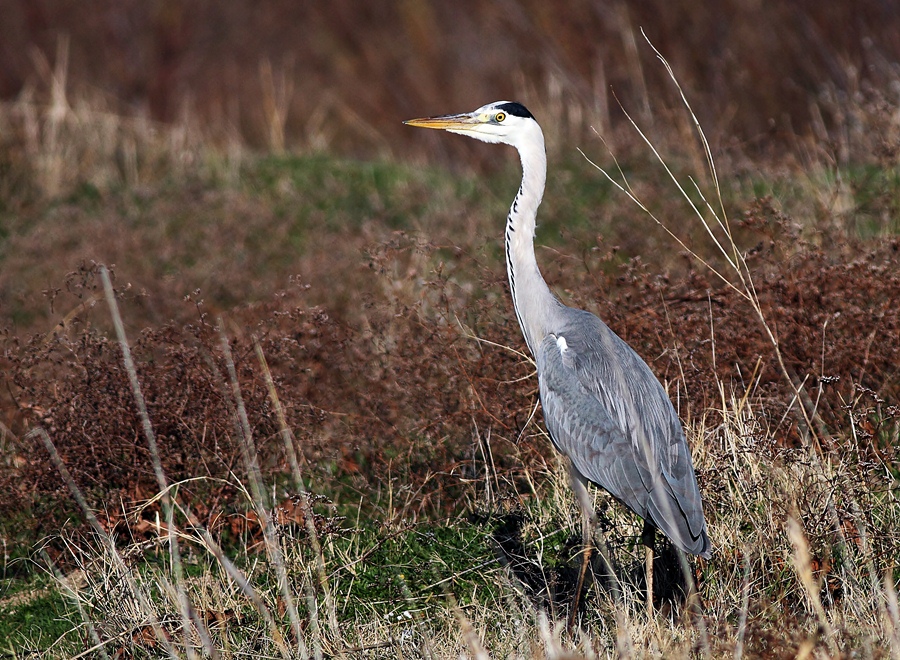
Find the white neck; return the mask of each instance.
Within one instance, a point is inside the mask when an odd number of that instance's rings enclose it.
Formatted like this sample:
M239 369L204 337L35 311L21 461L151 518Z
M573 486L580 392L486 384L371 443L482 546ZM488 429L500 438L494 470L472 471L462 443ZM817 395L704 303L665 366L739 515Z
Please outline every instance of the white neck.
M534 122L536 134L516 145L520 156L523 172L522 184L513 202L507 219L505 244L509 282L515 310L527 344L533 355L543 339L550 330L548 321L554 311L561 304L552 293L543 278L537 264L534 251L534 241L537 211L545 188L547 166L543 135L539 126Z

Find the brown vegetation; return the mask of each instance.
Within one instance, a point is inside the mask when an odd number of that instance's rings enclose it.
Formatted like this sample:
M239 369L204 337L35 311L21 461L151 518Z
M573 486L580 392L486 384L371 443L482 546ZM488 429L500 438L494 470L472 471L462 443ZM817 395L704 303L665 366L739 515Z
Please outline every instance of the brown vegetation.
M433 274L413 287L404 302L365 292L365 317L306 304L307 288L298 286L273 301L230 312L226 318L251 419L266 464L277 470L284 459L272 439L278 430L252 349L252 337L260 338L311 472L325 483L334 470L349 475L360 492L377 488L387 475L422 493L416 513L443 514L456 507L462 466L472 453L472 431L492 430L499 469L512 470L524 456L548 455L545 439L520 439L537 394L528 362L505 347L524 349L506 298L463 296L457 284ZM556 273L573 303L592 307L646 358L668 386L684 416L708 415L722 406L722 396L750 396L766 411L768 433L785 446L796 445L811 432L829 445L847 433L856 433L856 451L879 461L893 461L897 419L900 311L896 304L900 258L895 241L879 247L856 246L853 256L793 245L764 202L746 213L743 224L765 224L769 233L750 261L765 319L774 329L793 384L782 378L771 343L751 309L737 294L696 270L677 278L660 278L642 263L633 261L603 277L602 262ZM95 328L105 324L103 305L81 314L67 331L7 340L7 383L18 411L11 426L19 433L36 423L48 429L77 479L101 502L134 503L153 495L155 483L118 348ZM187 299L178 315L196 319L146 329L133 341L138 370L159 439L165 471L173 481L203 474L224 479L238 464L238 446L214 321L201 305ZM22 454L4 474L3 489L21 496L5 501L15 509L37 495L33 532L45 533L57 528L66 509L51 493L69 499L44 455L21 445ZM371 261L377 278L387 278L417 251L434 259L433 248L404 240L386 247ZM82 295L89 298L97 286L91 269L83 271ZM502 291L502 273L493 273L483 290ZM224 497L202 491L203 501ZM803 395L795 401L793 387L799 385ZM476 269L460 250L458 259ZM461 316L472 330L458 326ZM597 291L612 292L597 301Z

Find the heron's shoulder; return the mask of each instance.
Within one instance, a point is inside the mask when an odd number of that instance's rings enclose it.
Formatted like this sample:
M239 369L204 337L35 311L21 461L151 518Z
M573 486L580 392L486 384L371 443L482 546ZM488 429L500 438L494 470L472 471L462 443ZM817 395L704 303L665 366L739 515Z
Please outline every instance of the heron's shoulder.
M571 308L567 308L566 312L560 316L556 329L552 332L553 344L546 344L542 350L552 350L554 346L566 348L562 363L578 372L580 378L592 389L596 389L598 382L605 381L621 384L619 379L610 379L613 374L625 371L631 374L631 381L639 380L648 387L661 390L653 392L654 396L666 396L653 373L642 358L621 338L599 318L588 311Z
M596 315L587 311L574 308L563 307L559 315L558 322L552 333L555 337L564 337L567 345L579 352L590 350L599 345L604 344L624 342Z
M613 363L622 358L616 358L624 351L629 351L628 346L595 315L587 311L571 308L563 308L538 350L538 368L548 368L550 362L556 364L589 380L605 375Z

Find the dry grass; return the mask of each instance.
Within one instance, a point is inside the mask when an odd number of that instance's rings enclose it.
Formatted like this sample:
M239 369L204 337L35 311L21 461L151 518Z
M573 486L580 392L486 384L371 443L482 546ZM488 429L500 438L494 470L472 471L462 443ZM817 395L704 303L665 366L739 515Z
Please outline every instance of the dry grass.
M109 543L68 542L68 561L78 566L84 579L78 584L66 583L111 651L162 653L163 645L152 632L152 621L159 621L178 654L194 651L238 657L243 653L276 654L282 637L298 656L351 656L366 650L380 656L486 654L503 657L610 657L623 650L628 657L686 657L693 656L794 657L803 651L822 657L887 657L897 619L882 576L891 564L900 525L894 493L882 493L853 460L830 460L824 475L804 450L786 451L767 441L752 406L733 397L723 402L724 421L714 427L687 427L711 520L715 558L698 566L703 603L700 613L647 617L638 587L628 587L619 606L594 586L580 629L572 634L536 607L525 586L493 565L480 569L498 583L490 595L460 607L450 593L468 583L461 574L446 576L444 597L429 598L408 588L401 568L396 569L387 615L363 609L348 617L344 600L349 577L373 549L363 544L338 544L303 526L276 525L277 544L242 566L241 578L231 577L197 527L179 524L180 543L200 570L176 580L168 561L153 560L170 555L165 525L158 523L151 542L122 546L118 552ZM531 562L548 574L553 570L541 551L542 540L560 523L576 534L580 524L561 463L545 475L528 474L539 486L535 498L526 498L527 550ZM619 535L638 526L601 495L597 503ZM290 589L301 609L300 638L287 608L277 572L284 571ZM828 501L853 502L853 513L836 528L824 510ZM618 561L640 564L640 548L617 547ZM191 603L191 625L178 615L184 598ZM248 509L264 509L246 489L242 491ZM149 612L140 593L154 594ZM317 575L317 556L326 574L323 583ZM511 485L500 480L501 490L511 493ZM281 632L274 635L269 611ZM419 568L436 572L432 563Z

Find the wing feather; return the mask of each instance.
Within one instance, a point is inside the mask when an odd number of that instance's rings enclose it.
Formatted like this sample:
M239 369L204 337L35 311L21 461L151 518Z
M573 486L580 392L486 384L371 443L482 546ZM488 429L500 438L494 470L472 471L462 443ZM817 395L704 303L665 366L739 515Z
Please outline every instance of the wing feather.
M567 309L567 322L545 338L538 349L537 360L541 401L546 425L556 447L569 458L582 476L602 487L640 516L650 520L678 546L689 553L709 556L709 543L699 490L689 452L680 422L664 389L645 363L633 350L594 315L578 310Z

